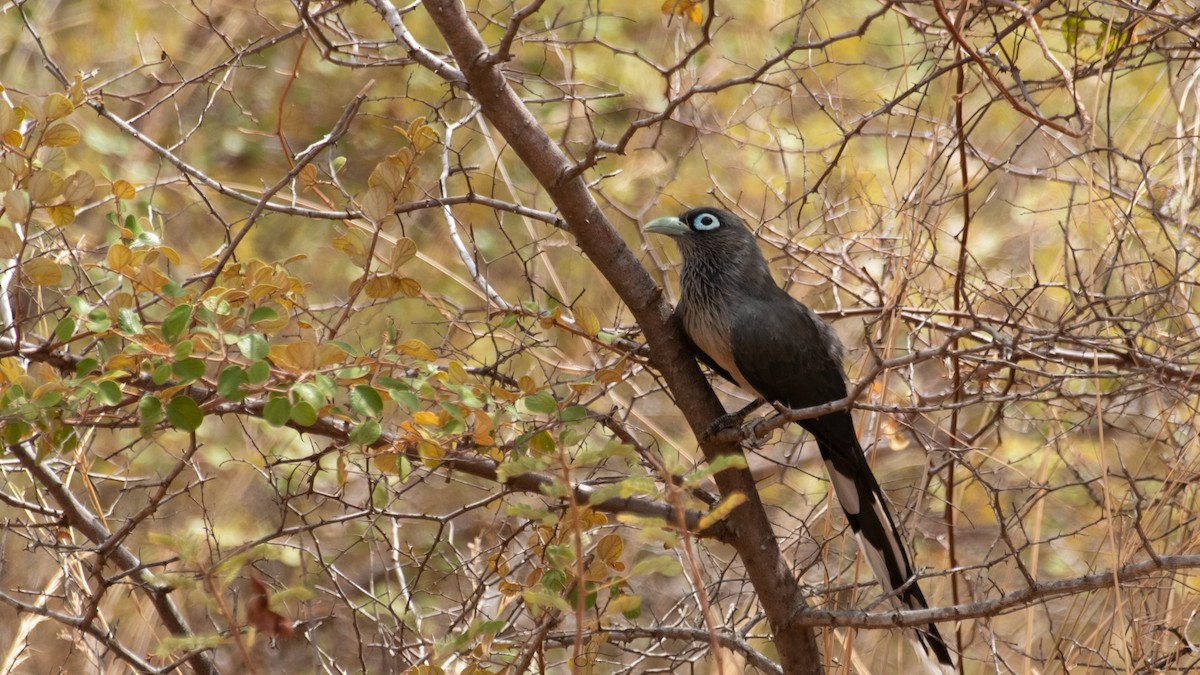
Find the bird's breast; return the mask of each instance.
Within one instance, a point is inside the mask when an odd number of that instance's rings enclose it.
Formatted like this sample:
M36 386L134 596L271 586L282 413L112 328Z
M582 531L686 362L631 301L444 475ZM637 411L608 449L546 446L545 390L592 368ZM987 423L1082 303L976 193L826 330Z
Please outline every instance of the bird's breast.
M734 359L731 340L731 327L726 319L730 316L727 311L723 316L719 305L715 303L696 303L689 307L681 315L683 327L692 343L727 373L746 391L754 395L758 395L757 391L750 385L737 367Z

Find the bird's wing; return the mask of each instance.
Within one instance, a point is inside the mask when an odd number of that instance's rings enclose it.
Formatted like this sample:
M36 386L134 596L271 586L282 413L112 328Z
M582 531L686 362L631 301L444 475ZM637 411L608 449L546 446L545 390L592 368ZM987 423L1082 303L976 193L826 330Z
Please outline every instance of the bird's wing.
M730 344L735 367L760 397L794 408L815 406L844 398L848 393L839 359L841 350L832 331L807 308L781 291L763 299L748 299L736 306L730 328ZM888 507L887 502L858 441L849 411L841 411L798 422L816 438L836 495L876 578L887 594L899 591L898 599L911 610L929 607L916 582L904 541ZM921 655L940 671L953 670L953 661L935 625L931 624L917 632Z

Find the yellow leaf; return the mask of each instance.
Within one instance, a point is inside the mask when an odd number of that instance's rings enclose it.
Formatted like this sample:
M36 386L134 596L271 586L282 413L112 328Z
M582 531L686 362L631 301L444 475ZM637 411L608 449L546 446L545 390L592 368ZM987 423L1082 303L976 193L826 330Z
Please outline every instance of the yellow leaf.
M52 147L67 147L72 146L78 143L80 139L79 131L70 123L60 122L49 127L45 132L42 138L42 143L47 146Z
M83 85L83 79L81 74L76 74L73 82L70 88L70 101L76 106L82 103L86 97L86 91Z
M425 361L432 361L437 359L437 355L422 341L418 339L412 339L402 342L398 347L403 353L411 357Z
M48 170L39 170L30 176L28 183L29 196L33 203L46 204L54 200L62 191L64 184L64 180L59 174Z
M746 502L746 498L744 494L737 492L730 495L722 500L699 520L699 530L705 530L723 519L736 508Z
M108 267L114 271L123 271L131 264L133 257L131 250L124 244L119 242L115 242L109 248L106 258Z
M134 187L130 182L123 179L119 179L112 183L112 194L119 200L132 200L136 195L136 191Z
M418 452L422 460L423 464L430 468L436 468L445 454L442 447L432 442L425 440L418 442Z
M687 9L687 17L693 23L698 25L702 23L703 19L703 12L698 4L694 4Z
M417 254L417 247L415 243L412 239L405 237L401 237L395 244L392 252L391 261L391 267L394 272L397 269L402 265L412 259Z
M372 172L368 180L368 186L382 188L393 198L398 197L404 185L404 172L394 163L386 160L379 163Z
M600 539L596 547L596 555L607 564L617 560L623 554L624 542L620 536L613 534L609 534Z
M65 181L62 190L64 200L70 204L74 205L78 205L90 198L95 190L95 180L91 175L84 171L80 170L68 177Z
M21 223L25 222L30 212L30 202L28 194L21 190L11 190L5 194L3 201L6 213L11 223Z
M432 127L426 126L422 126L419 130L418 135L412 139L415 148L419 151L423 151L430 147L435 143L440 141L440 137Z
M492 433L494 429L494 423L489 415L483 410L477 409L473 411L474 427L472 438L475 443L482 446L489 446L494 445L494 438Z
M528 395L534 393L537 388L536 382L529 375L523 375L518 380L518 386L522 392Z
M369 298L378 299L384 299L392 297L401 292L401 281L389 275L383 276L374 276L365 283L362 290Z
M52 222L59 227L64 227L74 221L75 217L75 211L73 207L69 205L59 205L53 206L48 209Z
M318 349L316 344L310 341L302 341L289 344L285 348L289 358L296 367L302 370L316 370L318 366Z
M6 103L0 100L0 133L4 133L9 131L15 129L18 124L16 116L12 108Z
M325 342L318 347L316 357L318 366L324 368L343 361L347 355L343 348L333 343Z
M22 244L21 238L11 229L4 226L0 226L0 258L15 258L19 254Z
M74 107L70 100L62 94L58 93L53 93L46 98L43 103L43 116L46 120L51 121L57 120L67 116L73 111Z
M460 385L465 383L469 380L469 376L464 366L459 361L451 361L447 367L447 371L451 383Z
M11 129L4 132L2 138L4 144L14 148L22 146L23 141L23 136L17 129Z
M401 293L408 297L416 297L420 295L422 288L419 282L412 278L408 277L392 277L396 279L399 284Z
M313 188L317 182L318 175L316 167L311 164L308 164L301 168L298 177L302 186L307 189Z
M499 553L494 553L487 559L487 572L494 573L501 577L507 576L510 572L509 566L503 554Z
M373 455L371 458L377 469L384 473L394 474L398 473L398 455L390 452Z
M395 204L395 200L384 187L371 187L359 200L359 207L366 218L374 223L379 223L387 216L391 214Z
M61 281L63 276L61 266L46 258L35 258L24 263L21 268L24 275L32 284L39 286L51 286L56 285Z
M181 260L180 255L173 248L165 246L161 246L156 249L169 260L173 265L181 265Z
M624 378L623 368L619 367L600 369L596 374L596 379L604 384L616 384L622 381Z
M347 236L338 236L333 239L331 243L334 248L352 255L360 255L365 252L362 243L351 237Z
M118 353L108 360L105 366L105 370L113 371L137 372L138 368L137 362L131 355L124 353ZM105 374L105 379L114 379L122 374L115 372L110 372Z
M441 426L441 422L438 414L428 411L418 411L413 414L413 422L417 424L428 426Z
M577 306L574 310L575 319L577 325L581 331L590 336L596 336L600 330L600 324L599 320L591 309L585 306Z
M560 321L562 314L562 307L555 307L550 313L539 318L539 322L543 328L550 328L556 325Z
M629 612L637 610L641 607L641 597L638 595L620 595L607 604L603 612L608 615Z

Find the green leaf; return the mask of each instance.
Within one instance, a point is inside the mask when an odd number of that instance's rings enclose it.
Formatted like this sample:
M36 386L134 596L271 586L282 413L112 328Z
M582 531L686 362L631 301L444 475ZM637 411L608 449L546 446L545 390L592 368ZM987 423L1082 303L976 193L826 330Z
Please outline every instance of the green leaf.
M175 345L174 352L176 360L180 360L188 358L194 352L194 343L190 338L185 340L182 340Z
M314 384L309 382L296 383L291 389L292 400L306 403L315 410L322 408L326 404L326 399L320 388Z
M522 401L527 409L531 412L548 414L556 412L558 407L557 402L549 391L544 390L535 394L523 398Z
M205 371L205 364L202 360L194 358L187 358L173 363L171 370L174 375L181 380L182 384L193 382L203 376Z
M556 445L552 435L547 431L543 430L533 436L530 440L530 448L535 454L546 455L551 454L556 450Z
M266 381L270 375L270 364L263 360L258 360L251 364L247 369L247 376L250 384L260 384Z
M244 399L247 395L241 388L249 382L245 371L240 366L230 365L219 373L217 381L217 393L222 397L231 401L239 401Z
M664 576L673 577L678 576L682 569L678 560L674 557L659 555L655 555L638 561L633 567L629 574L630 577L637 577L646 576L652 574L659 574Z
M368 366L353 366L339 369L336 374L338 378L350 380L364 378L371 372L371 368Z
M570 405L563 409L560 414L560 419L565 422L573 422L582 420L586 418L588 414L588 410L586 407L579 405Z
M263 410L263 419L273 426L279 427L283 426L289 421L291 413L291 404L285 397L279 396L274 396L268 401Z
M76 324L72 317L68 316L60 320L56 325L54 332L55 339L60 342L65 342L73 336Z
M138 405L138 411L143 420L147 420L153 423L157 423L163 419L163 411L160 399L151 394L147 394L140 399Z
M124 333L131 335L138 335L144 332L144 327L138 314L131 307L121 307L117 313L117 319L118 329Z
M262 321L269 321L278 319L279 315L272 307L266 306L261 306L253 310L248 317L248 321L251 323L256 323Z
M167 404L166 416L169 423L177 429L190 432L194 431L200 427L204 416L203 412L195 401L186 395L177 395Z
M91 311L93 307L83 296L77 295L73 295L65 298L65 301L75 314L81 316L85 316Z
M373 419L368 419L356 426L349 436L349 440L354 443L364 445L369 445L375 442L381 434L381 428L379 422Z
M685 475L684 486L693 486L722 471L729 469L744 469L748 466L745 458L742 454L727 453L715 458L695 471Z
M352 409L361 414L370 417L377 417L382 411L383 402L378 392L372 387L368 385L357 385L349 392L349 404Z
M99 383L96 397L97 401L105 405L114 406L119 404L122 398L122 392L120 387L115 381L107 380Z
M164 385L170 378L172 373L170 364L159 362L155 367L152 373L152 381L158 385Z
M266 339L261 335L256 333L245 335L238 339L237 346L244 357L253 361L258 361L264 359L268 356L270 350L270 346Z
M532 590L525 590L522 595L524 603L532 608L554 608L562 612L567 613L572 612L572 607L566 600L561 597L539 592Z
M620 613L628 619L637 619L641 614L641 597L638 595L620 595L612 599L605 609L605 614L616 613Z
M164 341L172 345L179 340L187 328L191 321L193 309L191 305L177 305L170 311L164 319L162 325L162 332Z
M101 308L96 308L88 312L86 318L86 323L87 329L93 332L102 333L108 331L111 325L107 312Z
M99 363L97 359L91 357L87 357L80 360L76 365L76 376L84 376L92 372L98 367Z
M394 400L405 408L411 413L416 411L422 408L422 404L417 395L410 391L402 391L390 390L389 393Z
M32 428L24 421L16 420L5 425L3 431L3 437L6 444L11 445L19 443Z
M59 404L63 400L63 395L61 391L49 390L44 392L33 402L36 407L43 409L51 408Z
M163 411L161 402L155 395L146 395L141 398L138 403L139 423L139 429L143 437L149 437L153 432L157 424L163 420Z
M317 420L317 411L306 401L300 401L292 405L290 413L290 419L296 424L307 427L313 425Z

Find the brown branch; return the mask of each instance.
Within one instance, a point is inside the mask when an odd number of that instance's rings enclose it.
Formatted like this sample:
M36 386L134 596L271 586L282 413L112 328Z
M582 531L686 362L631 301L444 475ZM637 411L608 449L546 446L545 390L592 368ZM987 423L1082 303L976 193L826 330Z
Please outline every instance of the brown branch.
M490 52L459 0L428 0L423 4L450 49L486 119L499 132L545 190L570 226L578 245L625 302L644 332L653 360L696 436L724 411L686 346L659 289L609 222L571 162L525 106L500 69L489 63ZM806 604L800 586L782 555L751 473L744 468L717 473L715 479L723 496L742 495L746 501L731 512L725 522L735 535L730 543L736 548L774 632L783 673L820 673L822 668L814 630L788 623L787 617ZM711 461L724 454L741 451L735 443L702 442L703 454Z
M195 636L183 615L169 596L172 588L155 580L136 555L122 544L112 544L113 536L99 519L89 511L59 479L57 475L38 462L33 453L22 443L6 445L8 451L61 508L68 524L80 532L97 547L109 550L107 558L113 561L126 573L130 573L137 581L137 587L146 594L160 619L171 634L178 637L191 638ZM190 656L188 660L194 672L200 675L214 675L219 672L210 655L205 651L198 651Z
M997 598L972 603L920 610L898 610L887 612L872 612L864 610L804 610L795 614L794 621L802 625L865 628L896 628L922 626L931 622L956 621L978 618L991 618L1041 604L1053 599L1116 587L1119 581L1122 585L1163 572L1200 569L1200 555L1187 555L1159 556L1155 559L1131 563L1114 570L1053 581L1037 583Z
M669 640L701 643L705 643L714 638L721 646L742 656L752 667L767 673L783 673L780 667L749 644L743 635L727 630L716 631L715 635L704 629L672 626L655 626L657 627L605 628L603 633L608 642L631 642L636 640L649 639L662 641ZM547 643L566 645L574 640L574 634L565 633L560 635L551 635L546 638Z

